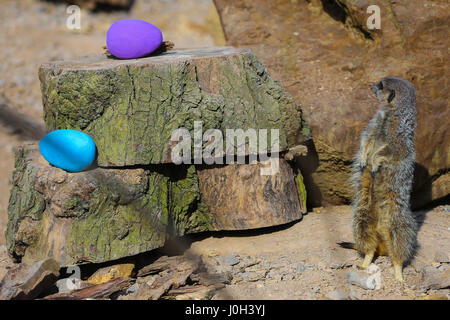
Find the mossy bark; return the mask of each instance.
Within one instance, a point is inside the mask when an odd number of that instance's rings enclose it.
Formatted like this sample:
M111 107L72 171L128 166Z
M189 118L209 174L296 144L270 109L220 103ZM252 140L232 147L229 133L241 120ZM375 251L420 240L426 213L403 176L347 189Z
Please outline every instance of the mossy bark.
M178 128L187 128L193 137L194 121L201 120L203 132L209 129L221 129L226 144L225 129L268 129L279 129L280 150L297 145L309 137L309 130L302 117L301 108L269 74L265 68L248 49L237 49L228 47L173 51L157 56L134 60L121 60L109 59L102 55L74 61L57 62L44 64L39 70L44 108L44 119L48 130L63 129L76 129L87 133L95 140L98 150L98 162L100 166L121 166L154 164L171 162L171 135ZM270 150L270 136L268 145Z
M18 260L33 262L52 256L62 265L86 262L102 262L128 256L160 247L172 231L177 235L193 232L211 230L211 218L200 203L200 197L197 178L193 173L195 167L151 167L131 169L109 169L99 168L79 173L69 173L48 164L39 153L36 146L31 145L18 150L9 207L9 221L6 234L8 250Z

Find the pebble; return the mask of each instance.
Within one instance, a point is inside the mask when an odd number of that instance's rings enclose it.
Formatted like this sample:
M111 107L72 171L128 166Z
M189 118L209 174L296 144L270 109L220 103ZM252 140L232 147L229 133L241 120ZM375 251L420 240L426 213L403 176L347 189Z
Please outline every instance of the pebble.
M367 277L362 276L355 272L349 272L347 275L347 282L367 290L371 290L375 289L375 285L372 283L368 283L367 278Z
M362 298L360 294L359 294L357 290L353 289L351 290L350 290L349 294L349 298L353 300L361 300Z
M446 252L442 251L436 251L435 253L434 260L435 262L440 263L449 263L450 261L449 256Z
M330 292L326 295L326 299L327 298L331 300L348 300L349 298L350 297L346 294L342 292L337 290L334 290Z
M239 264L240 262L240 257L234 254L229 254L225 259L225 264L229 266L233 266Z
M302 273L301 272L305 271L305 266L303 264L299 263L298 263L296 267L296 272Z

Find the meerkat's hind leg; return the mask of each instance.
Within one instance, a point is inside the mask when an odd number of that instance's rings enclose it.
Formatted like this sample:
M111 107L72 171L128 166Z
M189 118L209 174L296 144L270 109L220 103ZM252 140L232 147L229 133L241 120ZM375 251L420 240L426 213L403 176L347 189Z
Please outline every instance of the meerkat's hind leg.
M365 253L364 262L358 267L361 269L367 269L370 265L372 263L375 252L376 251L371 251L367 253Z
M403 263L398 261L394 259L393 258L394 275L395 279L400 282L404 282L402 270L403 267Z

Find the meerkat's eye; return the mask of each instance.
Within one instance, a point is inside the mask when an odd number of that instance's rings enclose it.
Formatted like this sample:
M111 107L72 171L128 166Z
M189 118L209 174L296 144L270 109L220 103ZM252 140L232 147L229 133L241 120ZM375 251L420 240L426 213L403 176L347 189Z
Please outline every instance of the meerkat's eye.
M395 95L395 91L391 90L393 91L390 91L389 95L387 101L388 99L388 103L389 103L394 99Z

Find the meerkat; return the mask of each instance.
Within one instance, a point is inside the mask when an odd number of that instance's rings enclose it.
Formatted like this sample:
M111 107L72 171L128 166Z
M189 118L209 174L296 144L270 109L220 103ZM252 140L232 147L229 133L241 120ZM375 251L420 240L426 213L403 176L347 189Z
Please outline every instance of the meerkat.
M396 280L403 282L402 270L404 262L411 258L413 254L416 240L417 226L409 206L410 196L413 180L415 158L414 141L414 133L416 126L415 90L414 85L408 81L397 77L385 77L381 81L371 84L371 89L382 106L370 121L361 136L360 147L354 161L352 183L355 190L355 197L353 203L353 219L352 223L354 243L339 243L344 247L356 249L365 255L361 268L365 269L370 265L375 254L382 255L389 255L392 260Z

